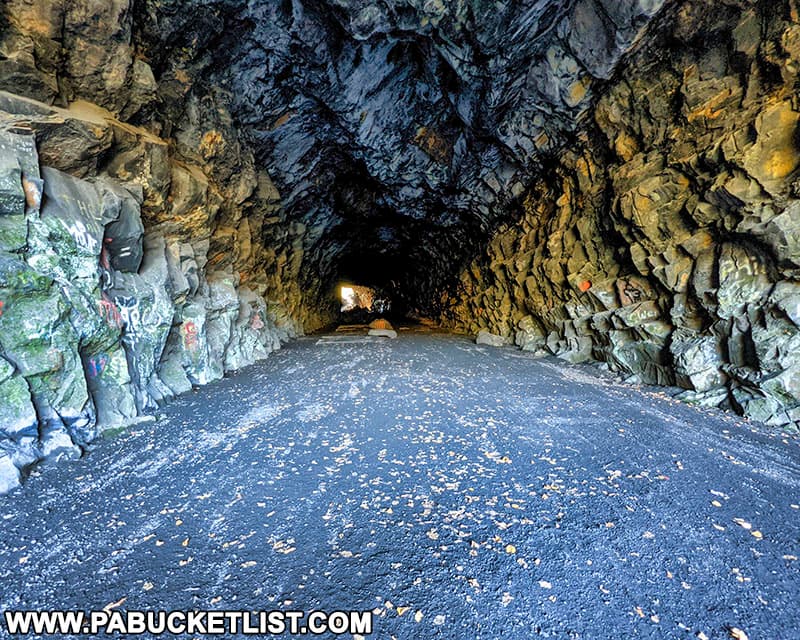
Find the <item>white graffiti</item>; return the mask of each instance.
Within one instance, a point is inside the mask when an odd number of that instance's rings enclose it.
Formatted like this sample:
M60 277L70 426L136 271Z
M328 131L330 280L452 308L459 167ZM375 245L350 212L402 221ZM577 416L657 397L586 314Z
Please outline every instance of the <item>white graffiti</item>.
M64 222L65 227L78 245L92 252L97 251L98 241L87 229L83 222L79 220L75 220L70 223Z
M137 336L141 318L139 306L135 297L116 297L115 302L119 310L120 315L124 323L126 330L126 336L135 337Z

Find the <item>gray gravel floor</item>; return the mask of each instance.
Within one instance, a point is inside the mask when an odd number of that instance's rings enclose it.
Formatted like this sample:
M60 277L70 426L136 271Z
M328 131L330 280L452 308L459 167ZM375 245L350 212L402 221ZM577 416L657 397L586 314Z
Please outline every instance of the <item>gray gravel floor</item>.
M536 360L511 348L479 347L460 337L405 332L395 341L344 335L299 339L263 363L169 404L161 420L103 441L82 460L36 471L21 491L0 500L0 609L98 609L115 602L121 609L375 609L375 638L662 638L729 637L728 627L743 629L751 639L800 639L800 509L800 450L797 439L721 415L708 413L556 360Z

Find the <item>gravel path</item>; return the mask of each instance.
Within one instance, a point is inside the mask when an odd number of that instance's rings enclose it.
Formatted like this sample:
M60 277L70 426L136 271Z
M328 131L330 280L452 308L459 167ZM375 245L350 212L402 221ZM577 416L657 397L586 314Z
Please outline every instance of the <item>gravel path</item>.
M404 332L395 341L338 335L300 339L256 366L168 405L162 420L103 441L85 459L36 471L21 490L0 501L0 609L96 609L112 604L121 609L375 609L374 638L703 638L728 638L730 626L744 630L751 639L800 639L800 509L800 448L797 440L726 417L709 414L556 360L536 360L511 348L479 347L462 338Z

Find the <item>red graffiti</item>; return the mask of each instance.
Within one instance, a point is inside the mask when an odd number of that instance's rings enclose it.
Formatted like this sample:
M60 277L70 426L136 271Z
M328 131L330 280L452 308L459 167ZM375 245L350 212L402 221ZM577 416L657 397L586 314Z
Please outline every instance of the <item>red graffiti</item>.
M194 351L198 348L199 340L197 327L193 321L190 320L185 322L182 328L183 332L184 346L187 351Z
M100 267L106 270L110 270L111 268L108 249L106 246L102 246L99 261ZM104 240L105 244L110 244L114 240L111 238L107 238Z
M5 303L4 301L0 301L0 317L2 317L4 310Z
M109 326L113 328L120 329L122 328L122 317L115 303L105 297L104 293L102 298L98 303L99 310L100 314Z

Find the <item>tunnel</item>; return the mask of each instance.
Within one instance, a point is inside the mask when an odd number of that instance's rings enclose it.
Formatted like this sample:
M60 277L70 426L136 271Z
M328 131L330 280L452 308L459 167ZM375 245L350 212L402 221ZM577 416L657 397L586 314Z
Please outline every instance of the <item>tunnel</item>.
M616 400L598 405L601 414L624 400L621 384L690 414L683 439L709 451L728 450L704 431L707 418L725 439L730 423L759 441L749 451L797 491L796 437L800 426L800 22L796 0L292 0L3 0L0 4L0 495L9 494L9 523L41 501L56 481L75 492L83 465L133 458L147 436L152 457L139 460L141 474L160 459L159 439L189 406L200 421L203 397L217 410L243 379L258 380L262 392L252 405L295 393L282 385L303 358L324 358L308 375L324 372L357 407L370 380L378 403L418 367L461 386L483 371L488 394L497 380L545 406L560 394L581 415L579 390L593 375ZM428 623L436 637L501 637L467 616L450 628L412 604L379 602L382 614L412 625L378 637L413 637ZM561 611L534 624L508 614L509 637L606 637L579 613ZM732 615L703 632L682 618L661 637L747 637L745 622ZM654 633L661 616L642 602L624 605L651 628L631 632L627 619L598 616L622 634ZM791 539L777 557L797 571L792 510L782 533ZM755 637L776 637L766 602L754 617ZM345 349L353 380L340 382L334 349ZM473 370L457 355L467 348L487 359ZM428 389L433 405L439 384L416 377L409 390ZM375 321L397 339L375 342L367 333ZM798 617L783 613L786 637L800 637ZM352 311L355 290L380 303ZM499 546L520 567L528 565L511 542ZM171 446L200 429L187 418ZM0 596L0 609L22 608L23 600ZM498 586L501 609L512 612L510 592ZM428 360L432 352L454 367L451 375ZM487 449L491 465L516 456ZM564 383L536 391L556 370ZM550 598L549 580L530 583ZM4 540L0 560L20 545ZM323 402L308 398L300 418ZM740 602L723 589L726 606ZM465 426L466 409L451 423ZM273 540L280 553L292 544Z

